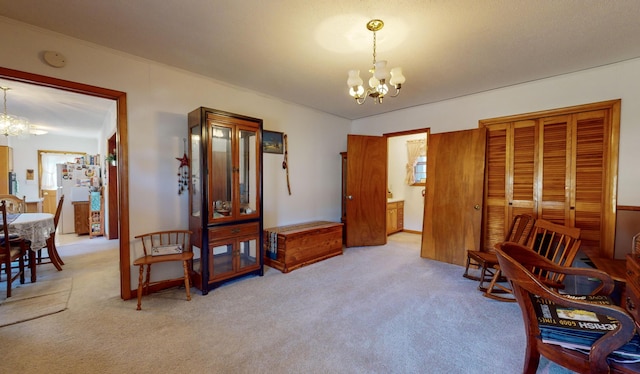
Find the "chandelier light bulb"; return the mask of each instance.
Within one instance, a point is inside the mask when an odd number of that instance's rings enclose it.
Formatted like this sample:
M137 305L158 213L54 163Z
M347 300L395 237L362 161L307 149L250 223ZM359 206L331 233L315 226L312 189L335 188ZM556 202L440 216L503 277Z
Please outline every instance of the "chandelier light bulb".
M402 84L405 82L405 78L403 74L402 73L402 68L398 67L391 69L391 73L390 71L391 77L390 84L394 86L397 86Z

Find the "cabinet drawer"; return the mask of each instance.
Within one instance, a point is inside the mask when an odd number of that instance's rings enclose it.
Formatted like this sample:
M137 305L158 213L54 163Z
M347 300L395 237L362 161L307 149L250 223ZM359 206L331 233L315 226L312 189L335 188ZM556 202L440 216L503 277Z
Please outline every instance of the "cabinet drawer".
M237 237L249 235L259 235L259 224L260 223L256 222L249 223L236 225L216 227L209 228L209 232L208 237L210 242L216 240L224 239L232 237Z
M639 321L640 313L640 302L638 288L635 287L635 285L627 285L626 292L626 300L624 300L624 306L629 313L633 316L634 321Z
M627 284L628 286L637 289L635 290L640 290L640 268L636 260L629 254L626 261L626 268L627 272L626 276Z

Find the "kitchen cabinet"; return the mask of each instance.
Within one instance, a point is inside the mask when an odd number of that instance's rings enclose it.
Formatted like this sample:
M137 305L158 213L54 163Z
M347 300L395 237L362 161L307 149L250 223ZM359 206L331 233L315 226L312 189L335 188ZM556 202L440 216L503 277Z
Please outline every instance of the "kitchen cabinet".
M402 201L387 202L387 236L397 232L403 231L404 202Z
M89 216L90 210L88 201L76 201L72 202L74 213L74 223L75 233L78 235L84 235L89 234L90 230L89 220Z

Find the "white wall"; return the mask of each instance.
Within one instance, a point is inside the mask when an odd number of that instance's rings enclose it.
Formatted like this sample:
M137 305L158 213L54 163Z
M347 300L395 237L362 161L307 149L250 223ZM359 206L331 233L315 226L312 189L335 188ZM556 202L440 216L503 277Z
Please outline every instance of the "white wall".
M436 133L467 129L478 128L478 120L544 110L622 98L620 133L618 195L618 205L627 205L640 206L640 170L637 165L640 154L640 58L619 63L556 77L513 86L440 102L353 121L351 130L353 134L373 135L419 128L430 128L432 133ZM402 100L401 95L393 100ZM409 78L406 84L412 84Z
M264 155L264 227L318 219L340 221L341 169L340 152L345 150L350 121L261 94L222 83L191 73L125 54L0 17L0 35L5 35L0 52L0 63L3 67L126 92L127 96L129 143L129 190L131 237L146 232L171 228L187 228L188 197L177 193L177 171L179 164L175 159L184 153L182 138L187 137L187 112L203 106L264 119L264 129L288 133L290 174L292 195L288 196L281 155L268 154ZM61 69L53 68L41 62L39 55L44 50L60 51L67 59L67 66ZM132 240L132 258L140 255L140 247ZM132 270L132 285L136 284L137 273Z
M406 171L406 167L408 160L407 148L406 144L408 140L425 139L426 133L388 137L388 185L393 195L393 200L404 200L404 214L403 218L404 226L404 230L418 231L422 233L424 212L424 198L421 192L427 187L423 186L410 186L405 183Z

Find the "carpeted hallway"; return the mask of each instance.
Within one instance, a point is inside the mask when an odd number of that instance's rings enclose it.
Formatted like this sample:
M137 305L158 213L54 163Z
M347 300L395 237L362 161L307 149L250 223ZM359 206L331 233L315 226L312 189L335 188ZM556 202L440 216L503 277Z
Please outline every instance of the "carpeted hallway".
M482 297L476 289L477 284L462 277L462 267L419 258L419 235L401 233L390 236L387 246L345 249L345 254L286 274L267 267L265 277L249 277L225 285L203 296L194 288L192 301L186 302L183 289L176 288L144 297L141 311L135 311L136 300L122 301L119 296L118 254L117 243L98 238L59 246L65 264L63 272L58 272L50 265L39 266L39 281L72 277L72 288L66 311L0 328L0 373L176 373L197 371L211 373L520 373L525 343L520 310L515 303L501 303ZM544 362L538 373L567 373Z

